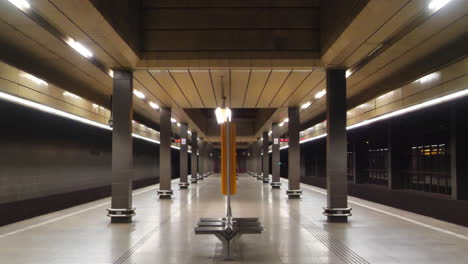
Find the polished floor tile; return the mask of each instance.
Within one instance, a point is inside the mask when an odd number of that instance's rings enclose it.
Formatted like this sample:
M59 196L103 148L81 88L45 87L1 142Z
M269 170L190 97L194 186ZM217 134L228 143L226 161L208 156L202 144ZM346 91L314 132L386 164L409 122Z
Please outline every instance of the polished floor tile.
M235 244L236 260L229 263L400 263L465 263L468 256L468 228L455 225L351 197L350 204L353 208L353 215L348 223L327 223L321 209L326 203L325 190L314 187L303 185L304 196L299 200L288 200L285 191L286 183L281 190L272 190L270 186L246 175L239 175L238 194L233 197L232 204L233 215L243 217L259 217L265 229L261 235L243 235ZM111 224L105 215L110 199L104 199L10 225L0 228L0 263L195 263L222 263L222 244L212 235L194 235L193 228L200 217L223 217L226 209L225 197L220 193L219 177L213 175L185 190L179 190L175 180L172 187L175 192L172 200L159 200L156 194L157 186L151 186L135 191L133 200L138 212L132 224Z

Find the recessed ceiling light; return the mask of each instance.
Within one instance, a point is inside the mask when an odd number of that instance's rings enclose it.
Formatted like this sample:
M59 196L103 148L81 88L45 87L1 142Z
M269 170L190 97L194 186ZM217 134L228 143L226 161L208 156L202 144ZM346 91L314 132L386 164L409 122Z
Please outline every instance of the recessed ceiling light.
M284 122L282 122L278 124L280 125L278 126L282 127L284 124Z
M83 56L87 58L89 58L93 56L92 52L80 43L76 41L71 38L69 38L66 42L68 45L74 49Z
M305 103L301 106L301 109L305 109L308 108L311 104L311 102L309 101Z
M171 117L171 121L172 123L176 123L178 121L176 119L172 118Z
M289 122L289 118L286 118L282 121L285 123Z
M74 98L82 98L74 94L67 91L66 91L62 93L64 94L62 95Z
M140 91L135 89L133 92L135 96L136 96L141 99L144 99L145 97L145 95Z
M320 99L322 97L326 94L326 90L324 89L322 90L317 93L316 93L315 97L316 99Z
M153 102L149 102L149 105L154 109L158 109L159 107L159 105Z
M360 105L359 104L358 108L363 108L367 107L367 104L365 103Z
M35 83L42 86L48 86L48 83L39 78L36 77L30 74L26 73L22 73L21 75L20 73L20 76L26 78Z
M452 0L433 0L428 4L429 9L433 10L434 12L437 11L444 6L449 2Z
M345 74L345 76L346 78L350 77L353 73L351 70L347 70Z
M441 75L437 72L436 72L429 74L417 80L417 82L421 83L422 84L430 82L435 80L439 78L440 76Z
M179 123L177 123L177 126L180 127L182 125Z
M31 6L28 1L22 0L7 0L11 3L17 7L17 8L22 9L27 9L31 7Z

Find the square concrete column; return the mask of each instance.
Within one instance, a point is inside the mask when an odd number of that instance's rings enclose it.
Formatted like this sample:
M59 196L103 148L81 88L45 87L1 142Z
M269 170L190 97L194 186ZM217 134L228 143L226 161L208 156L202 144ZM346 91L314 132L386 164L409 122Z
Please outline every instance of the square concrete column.
M132 218L135 214L135 208L132 208L132 189L133 167L133 147L132 130L133 108L133 74L129 71L114 70L113 85L112 108L112 166L112 189L111 208L108 208L108 215L111 219L111 223L127 223L131 222Z
M213 155L214 156L213 152L212 145L208 143L207 146L207 175L205 176L209 176L214 170L214 166L213 163L214 159Z
M205 176L203 177L207 177L209 174L211 170L211 162L210 149L210 145L207 141L206 145L205 154Z
M327 69L326 74L326 105L327 127L327 154L326 152L327 162L326 170L327 178L327 207L324 207L324 212L329 222L346 222L351 210L347 205L347 148L346 125L346 81L344 69Z
M205 143L204 141L200 141L199 156L199 178L197 179L202 180L203 180L206 170L205 165Z
M261 140L259 139L257 139L255 146L257 155L256 156L256 173L258 181L263 179L262 170L263 170L262 165L262 147Z
M468 145L468 126L466 120L466 106L463 110L461 103L456 102L451 105L450 122L450 143L449 147L450 153L451 193L451 198L455 200L468 200L468 179L467 174L468 176L468 154L465 147Z
M263 154L262 167L263 165L263 183L269 183L269 138L268 132L263 132L262 150Z
M272 128L272 136L273 140L272 147L272 181L271 185L273 189L279 189L281 185L280 178L280 128L278 124L279 123L273 123Z
M197 155L198 149L198 139L197 141L198 136L197 132L192 132L191 141L191 152L192 150L191 159L191 183L197 183L198 179L197 174L198 176L198 165L197 163L198 159Z
M400 189L402 184L401 169L400 169L403 163L402 158L403 158L401 154L404 153L404 149L403 149L399 139L400 135L396 131L392 129L393 125L392 119L387 124L387 143L388 153L387 157L388 167L388 189Z
M160 174L160 189L158 190L158 194L160 198L171 198L173 192L171 189L171 177L172 173L171 168L171 133L171 108L161 108L160 111Z
M289 120L288 125L289 143L288 152L288 187L287 194L289 198L298 198L302 195L302 191L300 188L300 147L299 143L300 135L300 115L298 107L288 107L288 116Z
M248 171L251 176L253 176L254 169L253 168L253 159L254 155L252 145L250 145L248 149L247 160L248 158Z
M188 180L188 126L186 123L182 123L180 127L180 136L181 140L180 145L180 180L179 185L181 189L187 189L189 185Z

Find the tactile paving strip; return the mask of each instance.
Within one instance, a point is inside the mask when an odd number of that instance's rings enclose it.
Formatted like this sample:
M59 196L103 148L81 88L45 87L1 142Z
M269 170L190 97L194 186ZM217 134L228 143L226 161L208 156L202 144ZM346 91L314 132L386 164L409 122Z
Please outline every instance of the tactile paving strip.
M353 264L369 264L369 262L335 238L327 231L313 223L312 221L296 212L293 212L301 224L301 226L316 238L327 247L341 259L346 263Z

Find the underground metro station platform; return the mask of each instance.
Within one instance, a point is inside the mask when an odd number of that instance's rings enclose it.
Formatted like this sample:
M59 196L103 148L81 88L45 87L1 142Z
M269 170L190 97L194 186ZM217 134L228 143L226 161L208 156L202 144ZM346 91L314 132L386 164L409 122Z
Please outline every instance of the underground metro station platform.
M416 263L466 263L468 258L468 85L468 0L253 0L247 1L211 0L0 0L0 263Z
M246 174L239 174L237 197L232 200L233 214L240 217L260 217L265 230L260 235L247 235L240 237L234 251L239 257L236 261L243 263L462 263L468 248L468 228L375 203L353 197L348 198L354 214L347 224L327 223L319 209L326 203L326 194L324 189L302 184L303 195L301 199L286 199L283 190L273 190L267 185ZM106 198L0 228L0 247L2 251L0 258L1 263L214 263L223 262L222 243L214 236L197 236L193 234L194 225L200 217L222 217L225 210L224 196L218 191L220 175L211 175L201 183L191 187L188 191L179 189L176 180L171 183L175 193L173 199L159 199L154 195L159 186L152 185L133 192L133 203L137 210L131 224L111 224L102 214L110 204L110 199ZM287 180L282 180L282 184L287 184Z

